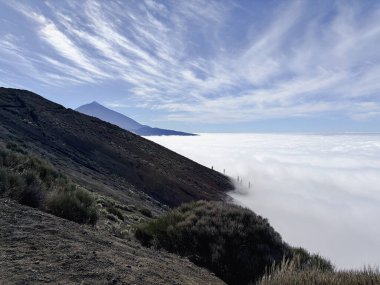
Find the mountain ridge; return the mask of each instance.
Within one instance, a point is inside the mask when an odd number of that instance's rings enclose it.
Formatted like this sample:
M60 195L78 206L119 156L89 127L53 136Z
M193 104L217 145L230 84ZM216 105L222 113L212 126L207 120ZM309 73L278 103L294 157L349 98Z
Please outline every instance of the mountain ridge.
M106 107L95 101L80 106L74 110L84 114L95 117L118 126L124 129L132 132L138 135L144 136L161 135L169 136L173 135L182 136L194 136L195 134L172 130L164 129L159 128L141 124L129 117L125 115L110 109Z
M0 88L0 140L25 144L35 153L47 159L56 167L69 174L74 181L78 181L125 202L132 198L138 200L139 195L145 194L162 203L171 206L176 206L182 203L200 199L211 200L218 200L227 198L226 192L233 189L232 183L226 176L192 161L157 144L114 125L63 107L29 91L5 88Z
M108 122L130 131L134 131L144 126L143 125L132 119L126 116L115 111L105 107L96 101L90 102L92 103L82 105L74 110L81 113L102 119L102 117L109 117L109 120L103 120Z

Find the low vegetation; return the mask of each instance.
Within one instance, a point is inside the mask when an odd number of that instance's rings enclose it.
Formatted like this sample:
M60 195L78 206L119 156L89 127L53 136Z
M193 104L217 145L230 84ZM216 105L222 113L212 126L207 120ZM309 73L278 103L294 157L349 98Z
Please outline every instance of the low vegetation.
M40 209L61 217L80 223L88 223L92 224L96 223L97 215L94 198L90 192L83 188L79 187L44 161L28 154L25 150L13 143L8 143L5 148L0 146L0 197L7 197L15 200L22 204Z
M152 212L150 210L146 208L142 208L141 210L140 208L140 213L149 218L152 218L153 216Z
M379 284L379 272L371 270L343 272L336 270L331 262L317 254L312 254L302 248L293 248L283 242L279 234L269 225L268 221L249 210L238 206L219 202L210 202L201 201L183 205L158 218L139 225L135 231L135 236L143 245L157 247L187 257L196 264L208 268L228 284L286 285L298 285L361 284Z
M55 191L47 198L47 208L48 212L60 217L80 223L95 224L98 218L97 211L95 206L94 199L91 194L85 189L72 184L67 187Z
M290 261L283 261L280 266L274 268L262 278L256 285L371 285L380 284L380 274L379 270L367 269L355 271L340 271L328 270L322 265L320 266L316 264L305 268L300 267L297 258Z
M142 224L136 228L135 237L144 245L167 249L165 250L187 257L198 265L208 268L228 284L247 284L258 279L265 272L265 268L280 262L284 256L291 256L291 250L282 240L280 235L269 225L268 221L249 210L238 206L219 202L210 202L200 201L184 205L155 220Z
M293 255L292 260L292 266L298 269L299 270L303 270L314 269L316 268L321 271L329 272L333 272L335 268L333 264L328 260L324 258L317 254L311 254L306 250L303 248L299 247L297 248L292 248Z

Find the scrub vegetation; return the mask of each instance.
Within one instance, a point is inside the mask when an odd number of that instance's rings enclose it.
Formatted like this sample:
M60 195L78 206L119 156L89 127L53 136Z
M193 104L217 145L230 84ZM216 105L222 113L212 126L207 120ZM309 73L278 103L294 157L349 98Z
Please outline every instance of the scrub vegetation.
M302 248L294 248L283 242L280 235L271 227L267 220L257 215L248 209L221 202L213 202L199 201L183 205L160 217L141 224L136 227L135 236L145 246L161 249L187 257L196 264L207 268L228 284L287 285L298 285L361 284L380 284L379 270L366 269L361 271L337 271L331 262L317 254L312 254Z
M242 207L221 202L213 202L199 201L184 205L155 220L139 225L136 230L135 235L144 245L157 247L187 257L196 264L207 268L229 284L247 284L263 275L265 268L275 263L280 263L284 256L291 256L291 249L282 241L281 237L269 224L267 220Z
M6 197L15 200L21 204L33 207L53 214L60 217L80 223L95 224L98 218L93 195L85 189L75 184L65 176L56 170L46 162L29 154L20 147L13 143L8 143L5 148L0 146L0 197Z

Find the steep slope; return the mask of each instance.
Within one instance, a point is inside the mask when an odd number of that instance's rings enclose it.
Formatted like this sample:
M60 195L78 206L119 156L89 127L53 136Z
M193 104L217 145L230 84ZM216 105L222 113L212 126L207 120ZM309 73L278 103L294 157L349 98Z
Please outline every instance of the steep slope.
M157 204L154 200L172 207L188 201L203 199L208 200L220 200L226 197L225 192L232 189L231 181L221 174L194 162L154 143L106 122L100 120L63 107L28 91L14 89L0 88L0 140L5 142L10 141L25 145L28 151L36 154L51 162L58 169L62 170L75 181L103 194L110 196L123 203L150 203L153 208Z
M161 285L168 284L187 284L191 285L224 284L222 281L205 270L194 265L187 260L164 252L159 252L140 246L138 242L119 239L89 226L81 226L77 224L4 199L0 199L0 284L134 284L138 285L153 284Z
M153 128L147 125L143 125L128 117L115 111L109 109L96 102L91 102L93 103L82 105L75 110L84 114L92 116L113 124L139 135L145 136L158 135L164 135L168 136L172 135L185 136L193 136L193 134L171 130L157 128Z

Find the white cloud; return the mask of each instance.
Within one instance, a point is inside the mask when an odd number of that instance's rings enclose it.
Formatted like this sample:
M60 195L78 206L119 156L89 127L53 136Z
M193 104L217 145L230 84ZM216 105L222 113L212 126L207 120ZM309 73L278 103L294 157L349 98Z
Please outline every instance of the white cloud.
M377 225L380 217L380 195L379 191L380 179L379 173L380 169L380 135L280 135L258 134L203 134L197 137L146 137L200 163L221 172L225 169L227 174L234 178L238 176L243 180L243 184L237 184L238 191L231 194L237 202L268 218L276 230L280 232L285 240L295 246L301 246L331 259L340 268L361 268L365 265L378 265L380 261L380 229ZM253 186L248 189L249 180Z
M104 77L109 77L90 62L90 61L78 47L62 32L57 28L55 24L45 19L42 15L38 15L31 13L30 15L34 15L35 20L41 24L39 31L40 36L56 50L59 54L68 59L80 67L87 71L92 73L97 76Z
M296 1L283 3L277 6L268 6L268 11L261 13L228 2L212 1L145 1L127 2L109 1L94 1L81 2L46 2L40 10L39 5L16 2L9 5L34 22L36 34L42 42L53 49L58 57L47 56L41 52L32 57L41 60L47 59L45 63L37 63L30 58L24 42L19 41L21 51L27 54L24 58L36 69L44 69L48 63L56 69L49 79L64 84L100 84L114 80L121 80L128 84L131 95L126 98L120 98L118 104L144 105L151 109L161 109L167 112L166 120L202 121L215 119L219 122L255 120L259 118L273 118L305 115L310 116L333 111L361 121L366 115L362 112L356 113L355 100L366 102L378 101L377 95L380 90L378 75L380 32L380 6L374 3L370 10L364 10L360 3L322 5L319 10L311 9L313 2ZM251 18L247 25L239 25L235 18L238 13ZM379 118L377 111L372 111L367 118ZM236 32L241 35L239 39L231 35Z

